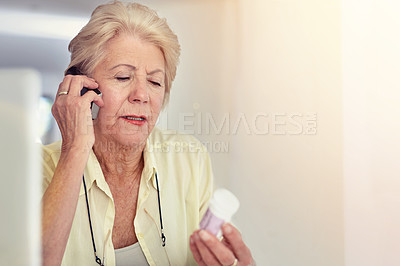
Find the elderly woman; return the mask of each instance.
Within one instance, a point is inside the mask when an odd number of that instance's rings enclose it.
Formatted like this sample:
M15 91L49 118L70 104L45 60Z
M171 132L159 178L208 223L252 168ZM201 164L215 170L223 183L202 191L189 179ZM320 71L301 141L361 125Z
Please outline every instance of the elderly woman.
M66 75L59 87L52 111L62 134L62 141L44 147L43 158L44 166L42 235L43 265L196 265L248 265L253 263L250 251L242 241L240 233L230 223L223 226L223 241L205 231L197 230L212 193L212 174L209 157L203 146L193 137L164 132L154 127L162 107L167 103L172 82L175 76L180 50L178 39L168 26L165 19L160 19L154 11L142 5L116 2L99 6L93 13L89 22L70 43L71 61L67 72L77 75ZM92 118L91 107L100 107L96 118ZM83 87L89 90L81 96ZM97 88L103 95L95 93Z

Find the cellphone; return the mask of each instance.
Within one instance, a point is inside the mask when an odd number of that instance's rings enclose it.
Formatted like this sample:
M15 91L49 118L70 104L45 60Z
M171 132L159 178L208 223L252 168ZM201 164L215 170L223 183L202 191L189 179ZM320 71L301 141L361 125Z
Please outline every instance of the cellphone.
M92 101L91 106L92 120L96 119L100 108L98 105L93 102ZM71 67L67 70L66 75L82 75L82 74L78 68L74 66L72 67ZM96 93L101 96L102 96L102 94L97 88L95 89L89 89L85 87L83 87L80 94L83 95L90 90L94 91Z

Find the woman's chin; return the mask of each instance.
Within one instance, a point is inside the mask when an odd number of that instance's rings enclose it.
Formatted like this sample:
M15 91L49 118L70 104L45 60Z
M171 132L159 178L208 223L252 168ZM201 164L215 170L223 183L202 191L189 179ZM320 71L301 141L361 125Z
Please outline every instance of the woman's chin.
M149 134L141 134L141 132L139 132L135 134L128 134L130 135L124 134L125 135L120 135L115 139L117 143L121 145L122 146L129 148L143 148L146 143L146 142L148 135Z

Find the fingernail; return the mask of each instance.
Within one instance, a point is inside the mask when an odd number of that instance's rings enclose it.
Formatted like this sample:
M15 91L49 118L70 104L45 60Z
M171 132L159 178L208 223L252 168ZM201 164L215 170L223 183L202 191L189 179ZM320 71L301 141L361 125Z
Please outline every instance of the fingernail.
M198 233L195 233L194 236L196 241L200 240L199 239Z
M194 244L194 242L193 237L190 237L190 244Z
M224 233L229 234L232 232L232 229L230 224L226 223L223 227Z
M210 237L206 231L202 230L201 230L199 234L200 234L201 239L204 241L206 241L210 239Z

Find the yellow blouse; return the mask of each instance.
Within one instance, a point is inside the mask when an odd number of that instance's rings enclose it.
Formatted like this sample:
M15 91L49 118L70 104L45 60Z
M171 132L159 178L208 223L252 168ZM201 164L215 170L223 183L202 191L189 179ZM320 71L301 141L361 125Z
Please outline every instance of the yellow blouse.
M213 188L213 175L209 155L205 147L194 137L161 130L154 128L147 141L144 153L144 168L141 176L136 215L134 223L137 238L149 265L196 265L189 247L189 237L198 227L200 220L206 211ZM105 260L105 266L115 266L115 255L112 240L112 232L115 215L115 208L112 194L103 174L95 154L91 151L84 173L88 194L94 236L98 257ZM61 265L96 265L94 256L87 211L84 188L82 184L75 215L63 259ZM43 194L50 183L60 156L61 140L43 147ZM159 184L162 215L166 245L162 247L160 222L155 175L156 171Z

